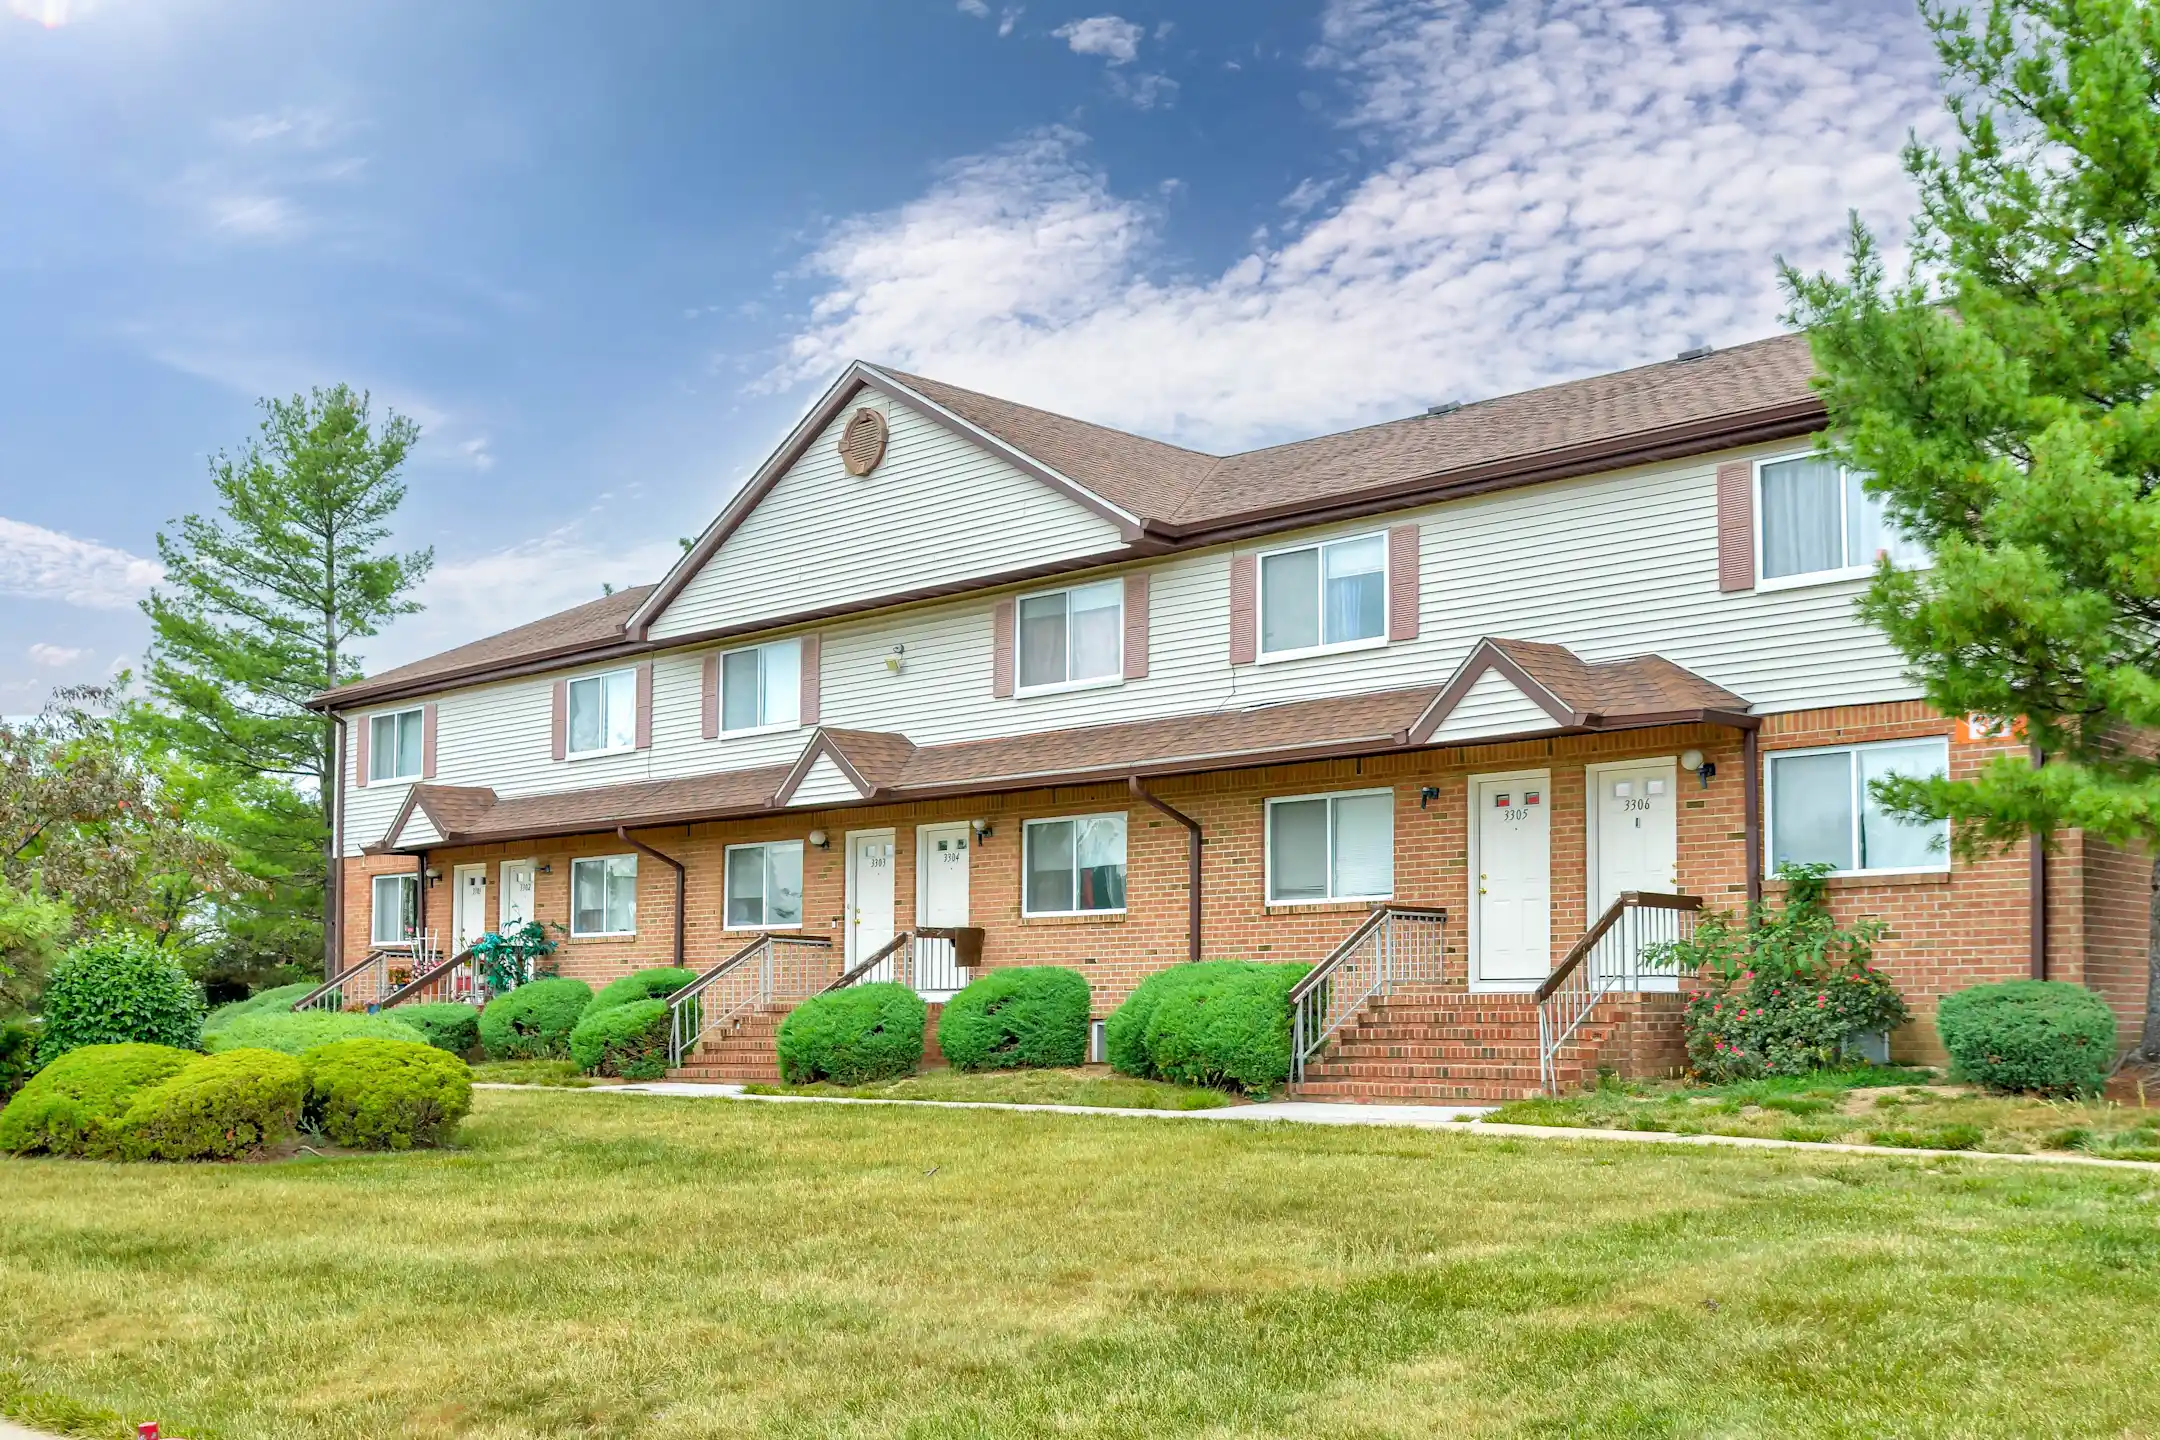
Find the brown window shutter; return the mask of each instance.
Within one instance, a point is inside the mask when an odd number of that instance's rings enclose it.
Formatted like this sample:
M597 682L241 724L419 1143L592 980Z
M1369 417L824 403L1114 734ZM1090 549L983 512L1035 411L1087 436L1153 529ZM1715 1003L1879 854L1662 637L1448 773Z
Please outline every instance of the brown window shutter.
M1124 608L1123 678L1130 680L1146 678L1149 672L1150 578L1146 573L1128 574L1124 580L1123 604Z
M1420 627L1420 532L1417 524L1404 524L1391 527L1388 532L1388 568L1387 637L1390 642L1413 640L1418 638Z
M436 777L437 759L437 704L430 703L423 706L423 749L421 779L432 780Z
M361 716L355 725L353 747L355 770L355 787L364 789L369 783L370 754L369 749L373 717Z
M568 680L559 680L553 684L552 709L552 756L558 762L567 758L567 700Z
M701 735L706 740L717 739L719 734L719 656L709 652L703 659L700 685L701 689Z
M800 643L799 672L800 676L799 723L808 726L817 725L820 721L821 685L821 648L819 634L812 633L802 636Z
M997 698L1010 698L1015 692L1015 602L1009 598L997 602L993 609L992 695Z
M1721 463L1716 477L1719 590L1726 592L1751 591L1755 584L1753 501L1753 467L1749 461Z
M653 724L653 662L644 662L636 667L636 688L635 749L646 749L651 747Z
M1257 653L1257 558L1251 554L1233 554L1230 563L1230 601L1229 634L1230 663L1234 665L1255 663Z

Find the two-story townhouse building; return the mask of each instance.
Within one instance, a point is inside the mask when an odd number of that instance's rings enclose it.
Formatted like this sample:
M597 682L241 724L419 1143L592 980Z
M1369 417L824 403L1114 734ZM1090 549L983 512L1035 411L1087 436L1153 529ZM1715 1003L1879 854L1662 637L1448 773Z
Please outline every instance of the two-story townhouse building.
M443 954L529 918L562 926L561 970L596 981L657 963L708 970L776 935L824 982L906 943L907 977L936 1000L981 966L1057 963L1081 969L1104 1016L1151 970L1193 957L1322 960L1381 908L1423 926L1420 982L1457 1006L1354 1063L1314 1073L1312 1093L1460 1096L1515 1088L1523 1059L1501 1031L1536 1035L1531 997L1626 895L1674 892L1730 909L1762 893L1781 861L1829 862L1839 911L1888 921L1882 960L1923 1016L1943 991L2035 973L2091 984L2130 1022L2142 1007L2145 887L2138 857L2075 835L1972 863L1952 857L1943 829L1896 822L1872 805L1868 781L1889 772L1965 771L2018 742L1983 723L1932 713L1852 605L1879 553L1917 564L1854 477L1812 453L1823 418L1804 338L1788 336L1243 454L1211 456L865 363L850 366L664 578L328 692L343 747L336 843L336 965L433 940ZM1670 1064L1674 997L1644 977L1601 1029L1626 1065ZM1899 1035L1901 1055L1933 1052L1929 1025Z

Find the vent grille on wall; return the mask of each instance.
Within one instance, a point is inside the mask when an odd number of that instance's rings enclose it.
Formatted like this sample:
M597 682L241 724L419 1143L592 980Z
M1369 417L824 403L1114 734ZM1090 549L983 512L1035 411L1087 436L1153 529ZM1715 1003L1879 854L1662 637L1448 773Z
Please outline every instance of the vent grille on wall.
M876 410L867 407L856 410L844 427L838 446L843 463L849 474L860 477L869 475L882 460L887 446L888 430L884 416Z

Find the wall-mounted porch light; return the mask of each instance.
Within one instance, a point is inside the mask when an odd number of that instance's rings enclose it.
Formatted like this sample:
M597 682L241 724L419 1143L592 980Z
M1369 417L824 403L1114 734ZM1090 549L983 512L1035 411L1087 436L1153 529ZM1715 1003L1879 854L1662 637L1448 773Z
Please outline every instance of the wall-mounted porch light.
M1716 773L1715 763L1707 760L1699 749L1692 748L1683 752L1679 758L1681 768L1694 772L1698 777L1701 788L1706 788Z
M808 843L811 847L823 850L829 848L829 837L826 831L822 829L813 829L807 836Z
M988 840L994 833L994 829L990 820L986 818L979 818L970 822L974 834L979 842Z

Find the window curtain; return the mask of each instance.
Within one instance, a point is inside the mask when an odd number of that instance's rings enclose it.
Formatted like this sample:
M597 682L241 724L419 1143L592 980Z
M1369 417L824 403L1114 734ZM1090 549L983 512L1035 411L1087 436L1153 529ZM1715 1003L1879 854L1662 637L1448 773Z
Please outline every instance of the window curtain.
M1377 536L1328 546L1324 550L1325 594L1324 642L1332 644L1377 637L1383 633L1385 621L1385 538Z
M1835 463L1812 457L1765 465L1761 469L1763 574L1766 579L1844 568L1840 469Z

